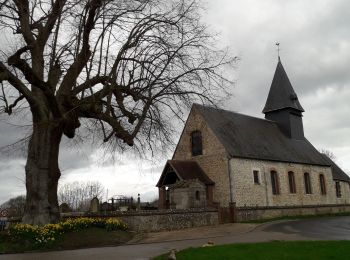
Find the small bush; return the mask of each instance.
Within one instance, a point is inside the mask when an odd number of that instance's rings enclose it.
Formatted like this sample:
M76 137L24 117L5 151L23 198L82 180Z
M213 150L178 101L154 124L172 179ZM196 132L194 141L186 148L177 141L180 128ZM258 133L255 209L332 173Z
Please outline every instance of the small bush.
M119 220L114 218L110 218L106 220L106 227L107 231L121 230L125 230L127 229L127 225L123 223Z
M59 224L49 224L41 227L37 226L34 226L26 224L17 224L12 227L10 227L9 232L9 236L12 241L17 242L24 243L28 242L36 247L47 246L53 244L58 237L63 233L63 231Z
M120 230L127 230L127 225L123 223L119 220L115 218L88 218L84 217L80 218L68 219L64 221L57 224L48 224L44 226L36 226L25 224L17 224L9 228L9 236L12 241L22 243L28 242L35 247L46 247L52 245L62 234L70 232L76 232L90 227L94 227L103 228L109 231Z

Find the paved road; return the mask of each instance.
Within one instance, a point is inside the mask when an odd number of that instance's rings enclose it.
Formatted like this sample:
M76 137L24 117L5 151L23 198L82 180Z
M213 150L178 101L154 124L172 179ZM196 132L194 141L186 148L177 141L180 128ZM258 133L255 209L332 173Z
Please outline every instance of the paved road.
M326 218L314 219L302 220L287 222L278 223L261 228L266 232L278 232L286 234L299 234L305 237L321 240L350 240L350 217L336 217L332 218Z
M75 250L51 252L10 255L0 255L0 260L12 260L16 259L25 260L32 260L43 259L56 260L61 259L68 260L85 259L83 260L102 259L146 259L167 252L172 248L181 249L191 247L197 247L203 245L209 240L213 241L216 244L223 244L249 242L258 242L278 240L350 240L350 217L339 217L335 218L324 218L320 219L280 222L262 225L252 230L251 228L245 233L236 234L224 232L222 236L216 232L214 237L198 238L185 240L183 236L181 241L172 241L127 245L116 247L110 247ZM163 234L162 241L167 239ZM220 226L218 230L222 229Z

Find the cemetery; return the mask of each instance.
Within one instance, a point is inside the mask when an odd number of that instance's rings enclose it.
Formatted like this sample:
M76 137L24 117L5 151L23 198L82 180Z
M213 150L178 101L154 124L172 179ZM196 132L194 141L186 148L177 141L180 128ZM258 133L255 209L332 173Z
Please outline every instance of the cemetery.
M139 195L136 202L132 197L117 196L109 199L108 201L100 202L97 197L93 198L90 203L89 211L85 212L61 212L62 219L66 219L82 217L100 217L104 218L111 217L115 217L127 224L129 229L136 232L152 232L166 230L176 230L186 228L211 225L215 225L219 223L219 219L218 210L214 208L201 207L185 209L158 209L158 207L149 203L142 203ZM60 208L63 209L62 203Z
M83 212L73 211L67 203L61 203L60 207L61 221L56 224L50 224L42 226L34 226L21 223L21 218L20 213L10 208L5 209L1 209L0 228L0 253L10 253L37 250L44 250L71 249L122 244L134 239L137 241L138 234L146 232L152 232L174 230L219 224L218 210L213 208L169 209L165 209L159 210L157 206L153 203L141 202L140 196L135 200L134 198L125 196L114 196L105 201L101 201L96 197L92 198L88 210Z

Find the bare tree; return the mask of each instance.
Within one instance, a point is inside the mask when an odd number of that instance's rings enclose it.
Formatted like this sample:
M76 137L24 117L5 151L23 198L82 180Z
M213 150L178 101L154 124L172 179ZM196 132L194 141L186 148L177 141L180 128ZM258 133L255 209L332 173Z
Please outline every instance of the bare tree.
M9 217L22 217L24 213L26 199L24 195L21 195L10 199L1 205L0 208L4 208L8 210L9 212Z
M336 159L336 157L332 151L325 149L320 149L319 152L325 155L331 159L331 160L335 161Z
M59 203L67 203L69 207L73 210L78 211L85 211L89 209L91 198L97 197L101 201L105 193L105 189L101 183L96 181L81 182L75 181L77 182L67 183L58 188L58 197Z
M32 123L32 132L28 147L27 163L25 167L26 177L26 208L23 222L33 224L53 223L59 221L59 212L57 196L57 185L61 174L58 163L59 146L63 135L73 139L78 128L83 125L113 148L123 149L125 145L137 147L137 149L151 149L171 142L171 120L176 117L181 118L182 113L194 100L213 104L228 87L231 83L223 73L225 65L232 65L235 59L230 57L225 50L215 48L216 40L201 21L200 0L4 0L0 0L0 24L3 35L12 35L8 49L2 48L3 52L0 59L0 98L2 102L1 112L12 115L16 108L31 113Z

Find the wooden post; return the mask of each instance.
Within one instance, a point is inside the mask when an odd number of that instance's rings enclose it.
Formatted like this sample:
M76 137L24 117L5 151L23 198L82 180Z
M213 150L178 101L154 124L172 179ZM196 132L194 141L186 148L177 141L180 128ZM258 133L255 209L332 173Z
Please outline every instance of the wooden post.
M236 203L234 202L229 204L230 216L230 222L232 223L236 222Z
M161 209L166 209L166 190L164 185L163 187L159 187L159 195L158 208Z
M206 188L207 206L210 207L215 207L213 200L213 193L214 185L210 185L206 186Z

